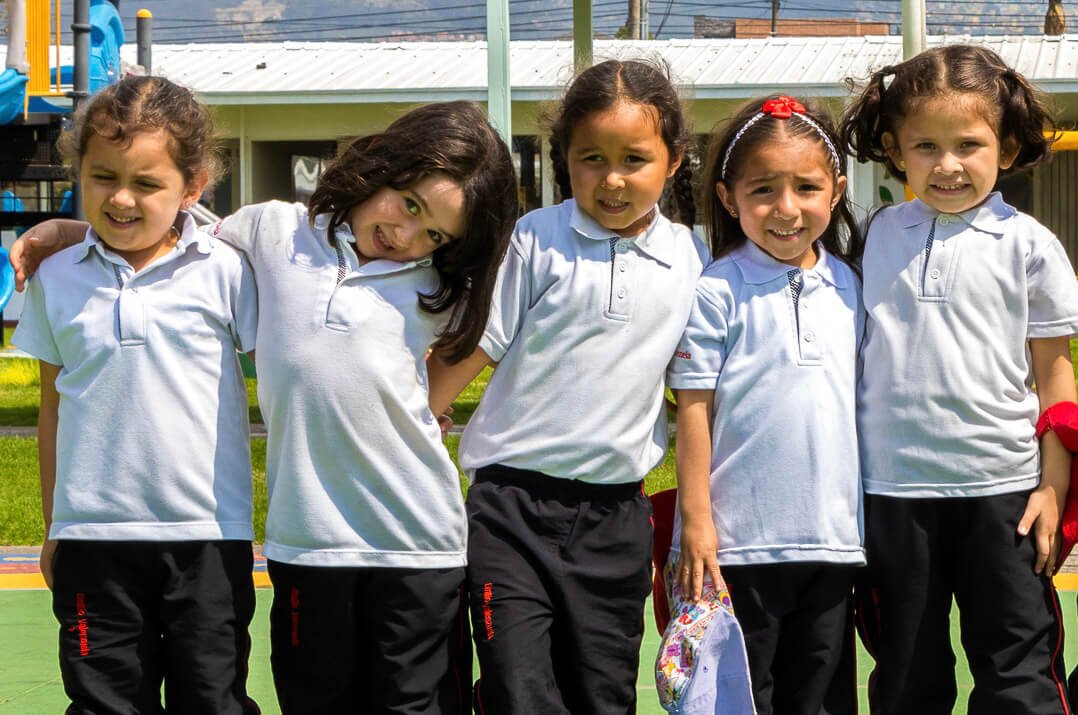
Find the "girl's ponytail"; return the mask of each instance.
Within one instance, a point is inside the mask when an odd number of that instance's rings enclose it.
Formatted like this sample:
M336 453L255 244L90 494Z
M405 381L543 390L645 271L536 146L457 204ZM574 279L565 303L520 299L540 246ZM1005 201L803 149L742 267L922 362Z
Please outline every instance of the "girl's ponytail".
M690 159L687 155L682 158L682 162L674 174L671 187L676 202L680 222L691 229L695 225L696 211L695 198L692 183L693 172Z
M1000 124L1000 139L1006 151L1008 138L1017 145L1018 152L1009 170L1013 171L1032 168L1050 159L1052 144L1056 140L1057 126L1040 95L1022 75L1008 67L999 76Z
M558 188L562 200L570 199L573 195L565 152L568 148L561 145L562 137L554 133L549 139L550 150L549 151L555 183Z
M882 135L890 129L887 111L895 104L888 95L889 88L898 73L896 67L888 65L873 73L859 96L845 111L839 129L839 140L859 162L879 162L885 164L889 172L904 182L906 173L894 165L883 145ZM854 90L854 81L847 77L846 84L848 89Z

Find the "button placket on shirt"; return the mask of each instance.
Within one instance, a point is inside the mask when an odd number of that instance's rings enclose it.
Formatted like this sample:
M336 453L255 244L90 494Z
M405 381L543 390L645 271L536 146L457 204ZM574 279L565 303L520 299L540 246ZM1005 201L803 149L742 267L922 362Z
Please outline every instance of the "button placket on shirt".
M822 359L823 349L819 327L809 306L816 304L816 293L821 285L822 279L816 273L808 271L801 271L802 288L796 305L797 315L797 327L800 364L819 364Z
M949 240L963 229L962 218L948 214L940 214L936 219L936 225L931 249L925 259L922 284L922 297L931 300L945 299L949 292L956 253L954 241Z
M631 262L634 258L632 250L633 242L629 239L618 239L615 243L611 278L612 282L610 300L607 312L608 316L623 319L631 316L631 295L629 279L631 275Z
M116 301L117 327L120 346L136 346L145 344L147 336L147 308L145 290L141 290L137 284L139 276L129 266L116 263L105 259L116 278L118 295Z

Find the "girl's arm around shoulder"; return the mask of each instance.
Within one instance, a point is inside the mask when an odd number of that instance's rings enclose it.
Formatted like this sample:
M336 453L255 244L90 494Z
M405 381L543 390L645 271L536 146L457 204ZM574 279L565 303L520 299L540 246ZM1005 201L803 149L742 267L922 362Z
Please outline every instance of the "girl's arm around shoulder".
M684 593L696 602L702 599L705 572L710 575L717 590L722 582L717 559L717 534L713 518L710 490L711 458L711 426L713 403L713 392L709 390L676 390L677 406L676 462L679 506L682 524L679 561L676 567L677 579Z
M20 292L24 290L27 279L36 271L41 262L55 253L82 241L85 236L88 224L82 221L69 219L50 219L32 227L16 240L10 251L9 260L15 272L16 288Z
M1041 484L1031 493L1017 530L1020 535L1032 534L1036 545L1037 557L1034 569L1037 573L1053 574L1060 544L1058 534L1060 518L1066 499L1070 476L1071 455L1053 431L1047 431L1041 439ZM1033 372L1041 412L1059 402L1075 402L1076 390L1069 348L1069 336L1029 340Z
M475 378L484 368L494 363L483 349L477 348L471 355L454 364L448 363L440 354L432 351L427 359L429 390L429 406L434 415L439 416L447 413L453 401Z
M293 235L300 226L308 220L306 206L278 201L269 201L242 207L234 213L209 226L203 227L210 235L228 244L245 255L252 263L256 262L260 245L268 241L278 242Z

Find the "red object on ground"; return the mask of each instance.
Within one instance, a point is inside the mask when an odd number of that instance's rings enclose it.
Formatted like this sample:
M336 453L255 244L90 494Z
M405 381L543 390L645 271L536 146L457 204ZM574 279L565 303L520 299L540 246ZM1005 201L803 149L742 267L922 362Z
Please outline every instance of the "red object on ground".
M660 634L664 632L671 616L663 572L668 559L673 537L673 526L676 503L677 489L669 489L650 495L653 511L653 525L654 529L653 552L654 573L653 578L653 608L656 624Z

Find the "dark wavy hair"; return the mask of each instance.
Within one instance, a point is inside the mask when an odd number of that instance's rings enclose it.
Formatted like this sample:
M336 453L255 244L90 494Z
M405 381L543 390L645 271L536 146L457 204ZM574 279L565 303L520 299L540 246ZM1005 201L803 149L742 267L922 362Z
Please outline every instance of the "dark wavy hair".
M106 87L91 97L75 115L71 130L61 135L58 145L61 155L70 162L75 173L93 135L126 147L137 134L162 130L168 137L167 147L171 158L188 184L204 171L209 180L207 185L212 186L219 177L223 165L211 111L188 89L158 76L130 76Z
M897 123L927 99L961 93L979 96L1001 143L1012 140L1019 149L1015 161L1009 168L1000 170L1001 175L1034 167L1048 160L1058 129L1044 97L1021 75L1006 65L999 55L986 48L967 45L948 45L927 50L900 64L885 67L873 73L860 95L844 112L840 133L843 143L858 160L882 162L890 174L905 182L906 174L891 159L883 142L884 133L894 134ZM847 77L846 86L853 91L857 83Z
M765 115L742 132L727 158L727 152L731 143L751 119L761 112L764 103L781 95L772 95L749 101L732 117L719 124L709 143L706 165L704 212L710 247L715 260L728 253L747 240L738 220L729 213L719 198L716 187L722 183L732 192L734 183L741 176L746 165L750 164L756 148L765 144L780 144L793 138L805 139L817 142L830 161L833 179L847 175L846 157L829 114L810 100L802 101L807 115L825 132L836 150L838 165L834 165L834 159L821 134L809 123L793 117L783 119ZM832 211L830 221L820 239L826 250L856 268L864 249L863 236L855 219L847 195L843 193ZM721 172L726 161L726 176Z
M322 174L308 204L311 221L317 214L330 214L328 234L332 242L335 228L347 222L352 210L385 186L403 191L435 172L446 175L461 187L464 197L465 229L461 237L436 249L431 256L441 282L434 294L420 294L421 307L434 314L451 311L448 328L439 336L434 347L448 362L457 362L475 350L486 324L497 270L503 258L518 213L517 182L510 151L477 105L471 102L457 101L420 106L394 121L383 132L356 138Z
M656 108L659 130L672 162L681 157L681 164L673 176L672 187L681 223L693 227L696 212L692 186L692 169L689 155L693 145L693 137L676 90L671 82L667 69L641 60L607 60L584 70L571 83L554 117L547 121L550 128L550 153L555 179L562 197L566 199L573 196L567 163L567 153L573 127L588 115L610 109L622 100Z

